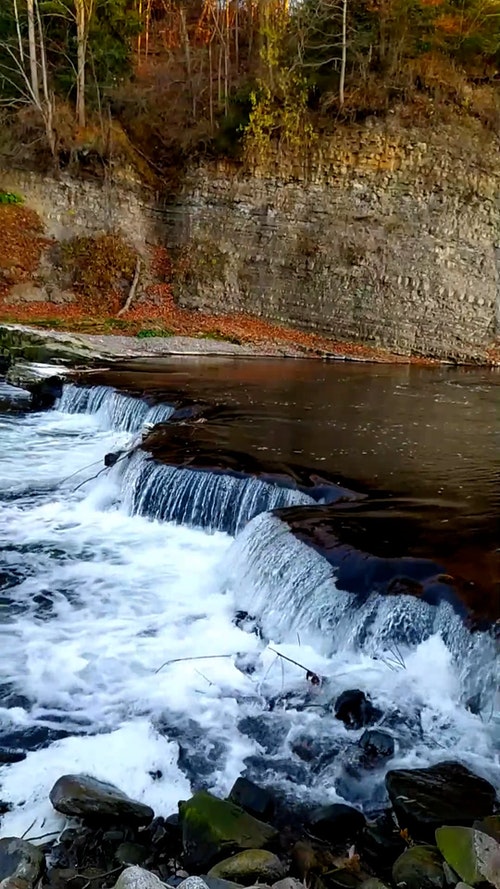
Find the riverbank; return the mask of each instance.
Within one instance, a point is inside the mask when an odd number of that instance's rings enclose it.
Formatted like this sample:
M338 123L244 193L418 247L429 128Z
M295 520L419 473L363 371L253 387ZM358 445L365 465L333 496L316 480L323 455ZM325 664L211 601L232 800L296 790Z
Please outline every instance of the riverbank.
M187 332L178 333L155 327L144 327L144 320L121 321L111 317L89 318L76 314L63 320L56 315L50 320L22 311L7 314L8 323L4 323L0 312L0 355L10 360L57 361L57 355L64 352L63 363L71 363L71 353L73 349L75 364L104 360L112 361L143 357L159 359L163 357L187 355L252 358L313 358L391 364L410 364L430 366L448 363L430 359L403 356L353 343L339 343L311 335L276 327L256 319L235 317L227 319L201 317L207 329L200 329L200 319L194 319L191 328L188 324L174 325ZM228 331L238 330L239 338Z

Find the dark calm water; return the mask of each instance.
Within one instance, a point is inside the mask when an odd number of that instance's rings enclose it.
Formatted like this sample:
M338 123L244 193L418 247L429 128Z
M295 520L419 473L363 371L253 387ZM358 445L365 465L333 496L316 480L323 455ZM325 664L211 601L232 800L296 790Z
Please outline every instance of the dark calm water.
M310 361L251 361L184 359L164 362L133 362L134 374L124 371L106 377L118 385L170 396L180 393L228 408L203 434L206 441L229 451L242 451L265 459L303 465L335 476L372 495L392 495L395 525L383 530L393 538L395 556L409 549L414 555L446 556L453 568L485 587L480 594L488 597L490 613L500 618L500 369L427 368ZM377 533L371 523L370 535Z

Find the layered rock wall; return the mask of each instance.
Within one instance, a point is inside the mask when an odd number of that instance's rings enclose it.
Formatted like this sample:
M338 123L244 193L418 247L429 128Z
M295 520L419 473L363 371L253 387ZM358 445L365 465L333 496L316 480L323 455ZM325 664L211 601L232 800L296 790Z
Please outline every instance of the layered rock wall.
M174 258L174 282L181 305L214 313L247 312L343 339L358 340L404 353L462 359L481 359L500 331L500 158L498 142L470 126L459 133L445 128L435 133L394 130L377 126L347 130L324 141L306 165L281 164L251 171L235 164L213 163L191 168L175 196L163 201L135 185L109 187L66 179L50 180L19 173L0 176L0 184L19 188L46 219L51 233L58 237L117 226L138 246L147 241L168 244Z

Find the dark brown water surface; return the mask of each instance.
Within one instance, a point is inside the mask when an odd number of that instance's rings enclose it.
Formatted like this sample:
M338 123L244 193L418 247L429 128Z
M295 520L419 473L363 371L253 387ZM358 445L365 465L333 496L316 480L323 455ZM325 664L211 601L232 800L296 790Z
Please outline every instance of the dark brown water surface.
M96 382L124 388L158 399L202 401L222 407L217 417L210 421L205 434L215 448L246 453L263 460L298 465L335 476L341 482L370 493L371 501L353 506L347 529L356 545L376 554L426 556L440 561L470 582L469 602L477 613L485 613L494 618L500 618L500 370L329 363L312 360L244 360L185 357L166 360L137 360L115 367L111 372L92 374Z

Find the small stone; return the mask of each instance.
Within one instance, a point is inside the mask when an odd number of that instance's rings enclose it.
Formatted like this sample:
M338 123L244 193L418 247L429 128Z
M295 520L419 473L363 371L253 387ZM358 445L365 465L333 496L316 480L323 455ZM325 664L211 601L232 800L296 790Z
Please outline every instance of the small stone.
M444 889L445 879L442 860L437 847L421 845L423 846L414 846L406 850L395 862L392 871L393 880L396 885L409 889Z
M161 882L157 876L146 870L138 866L133 866L125 869L119 877L115 885L114 889L165 889L165 884Z
M63 814L78 817L83 819L115 821L137 824L148 824L153 819L154 813L150 807L130 798L115 786L86 775L65 775L58 780L50 792L50 800L55 809Z
M272 889L305 889L304 883L296 878L292 877L287 877L273 884Z
M208 889L207 884L204 879L198 876L190 876L185 879L178 885L177 889Z
M24 840L16 838L1 838L0 843L0 886L7 888L9 885L16 886L20 889L30 889L38 880L44 868L44 855L36 846Z
M209 872L208 876L234 881L245 886L250 886L257 882L265 882L271 884L285 877L285 868L279 858L271 852L260 849L249 849L241 852L216 864Z

